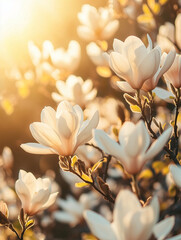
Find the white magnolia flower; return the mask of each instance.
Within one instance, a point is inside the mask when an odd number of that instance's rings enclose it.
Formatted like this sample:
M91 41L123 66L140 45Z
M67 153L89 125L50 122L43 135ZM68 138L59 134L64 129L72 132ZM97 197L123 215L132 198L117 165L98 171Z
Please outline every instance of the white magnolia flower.
M145 81L142 87L142 90L147 91L145 92L152 91L156 87L160 78L163 74L168 74L165 72L169 71L169 68L173 66L172 65L174 61L176 55L176 51L174 50L170 51L166 57L164 52L161 57L161 49L158 47L160 53L160 57L162 61L160 63L159 67L157 71L152 78L149 79Z
M67 223L71 225L72 226L74 226L81 222L81 221L83 217L83 212L84 210L93 208L94 206L98 204L98 198L93 192L86 194L82 194L79 199L80 200L77 200L71 196L67 196L66 200L59 198L57 201L58 205L62 208L62 211L56 211L54 214L54 216L57 221Z
M153 77L157 71L159 67L160 63L160 54L158 48L156 47L152 50L152 43L150 38L148 35L148 40L149 44L147 49L141 40L135 36L130 36L123 42L117 39L114 39L113 48L114 49L110 54L106 54L109 64L112 69L119 77L124 79L134 89L141 89L144 82L148 79ZM118 82L118 87L121 82Z
M136 174L140 172L145 163L149 160L153 158L161 151L171 135L172 129L171 127L169 128L150 146L150 137L143 121L139 121L137 124L127 121L122 126L119 132L119 143L111 139L104 131L100 130L94 130L94 135L97 146L103 150L104 152L113 156L120 160L121 163L124 167L127 172L131 174Z
M29 216L34 215L39 212L47 208L55 202L58 192L52 193L51 190L51 182L49 178L43 178L45 179L40 178L36 179L32 173L24 171L25 170L20 170L19 174L19 178L16 182L15 184L15 188L16 192L20 199L22 204L22 207L24 210Z
M45 42L44 40L42 47L42 51L31 41L28 42L28 47L30 56L34 65L36 66L40 64L41 62L46 61L47 61L51 54L54 50L54 48L51 42L47 40Z
M181 48L181 13L179 13L176 18L175 21L175 25L169 22L166 22L164 25L160 26L158 35L157 36L157 42L160 46L162 49L162 50L167 52L171 50L171 49L176 46L173 44L176 44L180 50ZM178 51L177 47L176 50Z
M71 40L68 46L68 49L66 50L62 48L58 48L53 51L50 56L51 56L52 64L53 62L54 66L61 70L65 70L70 73L74 72L78 67L80 62L81 54L81 49L79 44L77 41Z
M0 165L2 164L4 168L7 168L12 167L14 159L13 156L11 149L9 147L5 146L3 149L2 154L0 157Z
M77 30L80 37L85 40L87 41L106 40L111 38L115 33L118 29L119 25L119 21L114 19L113 18L111 11L107 8L99 8L98 10L94 7L88 4L86 4L82 6L82 10L78 15L79 20L81 24L81 26L79 26Z
M57 102L59 102L66 99L67 100L72 102L72 103L80 105L83 109L87 103L92 100L96 97L97 91L95 88L93 90L93 84L92 80L88 79L85 82L81 77L77 77L73 75L71 75L67 78L66 82L60 80L56 82L56 86L60 94L55 93L54 91L52 94L52 98Z
M180 188L181 188L181 166L177 166L172 164L172 165L169 166L171 176L175 184Z
M96 128L98 124L99 119L99 115L97 111L94 113L93 117L89 120L83 121L83 113L81 108L77 105L73 106L67 101L62 101L58 106L56 111L50 107L46 107L42 110L41 115L41 122L35 122L30 125L30 130L33 136L38 143L32 143L22 144L21 147L26 151L30 153L39 154L57 154L63 156L69 156L73 155L76 150L78 146L82 145L87 142L92 138L92 129Z
M97 66L107 66L108 64L108 63L103 51L96 43L92 42L88 44L86 48L87 53L92 62Z
M9 211L7 205L4 201L1 200L0 203L0 212L8 218L9 216Z
M113 222L111 223L104 218L100 215L96 213L89 210L84 212L84 216L92 233L101 240L141 240L148 240L153 233L157 239L162 240L166 237L171 230L174 224L174 218L172 217L168 218L157 224L156 223L159 217L159 205L157 197L154 197L150 204L144 208L141 206L139 201L133 193L127 190L121 190L117 197L113 213Z
M157 71L156 72L152 77L146 80L143 84L141 89L146 92L154 90L157 86L159 80L162 75L169 70L169 69L172 65L174 61L176 55L176 51L174 49L169 52L167 56L164 52L161 56L161 50L159 46L157 46L157 48L159 51L160 56L161 60ZM123 81L121 82L117 82L118 85L121 90L127 92L135 92L135 89L132 88L129 83Z

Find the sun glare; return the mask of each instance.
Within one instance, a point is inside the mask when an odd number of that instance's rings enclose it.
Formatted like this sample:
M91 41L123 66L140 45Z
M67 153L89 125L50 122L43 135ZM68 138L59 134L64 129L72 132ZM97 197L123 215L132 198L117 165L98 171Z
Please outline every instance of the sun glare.
M29 18L29 16L28 11L30 6L30 2L29 0L23 1L25 0L0 0L0 38L3 38L13 33L18 33L23 30L28 22Z

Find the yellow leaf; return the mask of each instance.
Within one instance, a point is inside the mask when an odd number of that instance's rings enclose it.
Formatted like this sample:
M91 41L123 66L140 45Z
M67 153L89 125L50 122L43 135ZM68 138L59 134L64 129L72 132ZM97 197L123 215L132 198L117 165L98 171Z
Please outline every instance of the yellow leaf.
M75 154L71 159L71 167L73 168L75 164L78 160L78 158Z
M147 0L148 5L155 14L158 14L160 11L160 5L157 1L156 3L155 0Z
M139 106L135 105L130 105L130 108L132 112L141 113L141 110Z
M170 167L166 166L162 169L162 173L163 175L167 175L169 172L169 168Z
M168 193L170 197L175 197L177 192L176 187L175 185L171 185L168 190Z
M83 173L81 176L83 180L90 182L93 182L92 178L87 175Z
M166 164L161 161L157 161L153 162L152 166L155 171L157 174L160 173L165 166L165 165Z
M83 233L81 237L82 237L82 240L98 240L96 237L91 234Z
M103 50L101 51L105 51L103 52L107 51L108 47L108 45L107 41L97 41L98 46Z
M152 14L148 6L146 5L148 4L143 4L142 7L143 12L147 15L152 16Z
M80 188L85 187L83 186L88 186L90 184L83 182L78 182L80 183L75 183L75 187Z
M1 103L2 108L3 108L7 115L11 115L13 113L14 109L14 107L11 101L7 99L3 99Z
M18 92L20 96L20 97L25 98L29 95L30 91L29 93L29 89L28 86L24 85L22 85L18 87Z
M153 174L151 170L150 169L146 169L142 171L139 176L139 179L144 178L145 179L149 179L153 177Z
M104 78L108 78L111 77L112 73L109 67L105 66L97 66L96 69L97 74L102 77Z

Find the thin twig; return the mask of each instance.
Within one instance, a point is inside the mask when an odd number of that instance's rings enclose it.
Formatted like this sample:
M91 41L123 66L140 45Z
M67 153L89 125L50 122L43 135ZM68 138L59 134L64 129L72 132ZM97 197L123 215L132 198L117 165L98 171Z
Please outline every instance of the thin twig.
M112 156L110 155L108 155L106 164L105 171L103 175L103 180L106 181L108 172L109 164L111 160Z
M138 89L137 92L137 98L138 104L140 108L143 119L144 120L147 127L152 136L152 138L157 139L158 137L151 127L151 122L148 122L148 121L144 113L144 111L141 101L140 95L140 91ZM173 151L166 146L165 145L164 149L169 155L170 157L176 165L179 165L179 163L176 156L177 156Z

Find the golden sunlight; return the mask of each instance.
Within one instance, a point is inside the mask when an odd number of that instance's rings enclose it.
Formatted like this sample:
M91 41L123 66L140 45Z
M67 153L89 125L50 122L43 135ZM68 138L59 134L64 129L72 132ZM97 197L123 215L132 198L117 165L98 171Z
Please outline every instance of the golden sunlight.
M31 7L31 0L25 0L27 1L21 0L1 0L0 3L0 38L2 38L6 37L10 34L14 33L18 33L24 29L29 20L30 16L30 14L28 14L31 10L30 5Z

